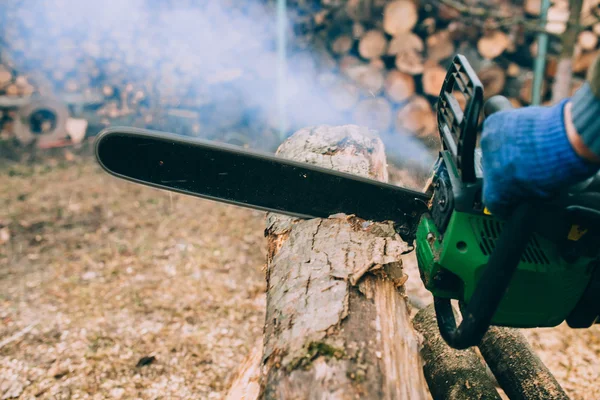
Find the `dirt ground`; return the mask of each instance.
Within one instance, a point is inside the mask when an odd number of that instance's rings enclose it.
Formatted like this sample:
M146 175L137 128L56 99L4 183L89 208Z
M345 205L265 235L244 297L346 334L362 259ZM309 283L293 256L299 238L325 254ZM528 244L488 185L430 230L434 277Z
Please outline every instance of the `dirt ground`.
M90 157L80 157L67 153L68 157L56 157L34 165L6 164L0 167L0 399L20 398L63 399L73 398L112 399L221 399L226 391L229 380L262 332L265 286L263 269L265 258L264 213L173 194L120 181L103 173ZM526 334L540 355L573 399L600 399L600 327L575 331L561 326L553 329L527 330ZM410 289L419 288L418 275L410 271Z

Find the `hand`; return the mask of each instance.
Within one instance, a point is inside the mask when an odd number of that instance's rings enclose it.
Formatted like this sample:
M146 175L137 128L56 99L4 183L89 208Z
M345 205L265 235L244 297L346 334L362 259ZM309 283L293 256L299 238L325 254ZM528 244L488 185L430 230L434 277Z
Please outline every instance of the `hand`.
M525 200L550 198L565 188L595 174L600 166L585 159L575 151L567 133L565 118L566 100L552 107L534 106L499 112L487 118L484 123L481 141L483 169L484 173L483 200L485 205L493 214L506 217L510 214L515 205Z

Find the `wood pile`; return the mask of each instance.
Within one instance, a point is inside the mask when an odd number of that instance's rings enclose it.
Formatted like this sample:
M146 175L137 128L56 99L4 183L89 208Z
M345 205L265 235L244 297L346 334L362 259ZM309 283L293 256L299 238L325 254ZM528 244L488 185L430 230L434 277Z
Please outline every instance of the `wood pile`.
M359 92L352 105L344 103L341 107L351 109L353 122L374 124L384 132L389 129L399 134L407 134L421 138L437 138L435 104L448 66L455 54L460 53L468 58L484 85L486 98L499 94L507 96L515 106L531 105L534 60L537 53L536 38L541 28L539 20L540 0L527 0L520 2L505 0L492 0L469 2L450 0L429 1L397 0L353 0L343 1L323 0L318 1L296 0L291 1L297 23L304 35L301 41L321 43L346 79L347 91ZM579 87L591 62L598 53L598 35L600 35L599 8L597 0L585 0L582 8L573 64L574 79L571 84L571 93ZM569 4L567 0L558 0L553 2L545 29L550 35L543 101L549 104L561 47L561 36L567 29L569 17ZM437 140L428 140L435 146L439 145Z
M439 145L435 112L436 100L450 61L457 52L467 56L485 86L485 95L505 94L515 106L530 105L537 32L541 29L538 19L540 0L477 0L466 3L456 0L288 0L290 39L287 55L288 79L301 75L286 91L291 99L287 105L289 133L313 123L355 123L379 130L384 139L389 135L416 137L435 150ZM26 34L44 18L42 7L23 7L23 1L5 5L0 20L0 96L29 96L37 92L48 94L98 93L105 99L95 114L106 121L125 118L140 126L214 138L226 132L230 140L240 142L266 134L275 139L279 125L276 103L277 56L276 51L276 21L273 15L246 39L247 45L223 49L225 61L220 69L206 69L208 53L199 51L183 56L174 49L189 42L176 40L166 47L163 36L147 37L147 29L117 30L105 37L96 35L94 30L46 32L41 36ZM584 0L574 54L572 91L581 85L585 72L599 50L598 0ZM561 49L561 36L567 29L569 18L568 0L555 0L549 12L549 22L543 27L551 34L543 100L549 103ZM235 30L236 21L260 20L258 10L234 1L226 0L222 6L232 18L231 29ZM320 120L312 110L300 111L317 97L324 106L313 106L332 120ZM310 89L311 95L300 93L306 82L319 87ZM192 2L174 3L172 7L193 6ZM256 0L269 6L275 6L275 0ZM264 42L271 43L265 51Z

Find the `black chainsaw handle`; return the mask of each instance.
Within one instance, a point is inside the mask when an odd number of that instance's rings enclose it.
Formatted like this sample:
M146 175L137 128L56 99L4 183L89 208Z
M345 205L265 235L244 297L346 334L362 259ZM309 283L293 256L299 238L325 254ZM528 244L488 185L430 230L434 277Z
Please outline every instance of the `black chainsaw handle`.
M438 325L441 335L450 346L456 349L465 349L469 347L478 345L486 332L520 261L521 256L525 249L533 233L536 215L534 205L530 203L523 203L516 207L513 213L506 222L496 243L495 249L491 255L468 305L460 310L463 318L461 324L457 327L450 299L434 297L434 305L437 317ZM496 112L511 109L512 105L508 99L502 96L494 96L487 101L483 108L486 117Z

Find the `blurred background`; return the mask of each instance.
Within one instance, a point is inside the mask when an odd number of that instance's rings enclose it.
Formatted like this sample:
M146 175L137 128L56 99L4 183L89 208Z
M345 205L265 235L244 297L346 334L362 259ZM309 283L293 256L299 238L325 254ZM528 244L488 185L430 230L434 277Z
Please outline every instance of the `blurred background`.
M484 84L486 98L503 93L516 106L553 103L569 95L581 85L588 67L598 52L599 12L598 1L486 0L163 0L5 0L0 3L0 398L222 398L234 369L262 333L264 313L264 213L189 198L118 181L102 173L92 157L93 138L105 127L122 125L172 132L271 152L298 128L323 124L358 124L378 130L386 146L393 182L420 189L440 147L435 111L436 101L449 63L457 52L466 56ZM599 398L599 330L575 332L562 327L529 331L527 336L573 399Z

